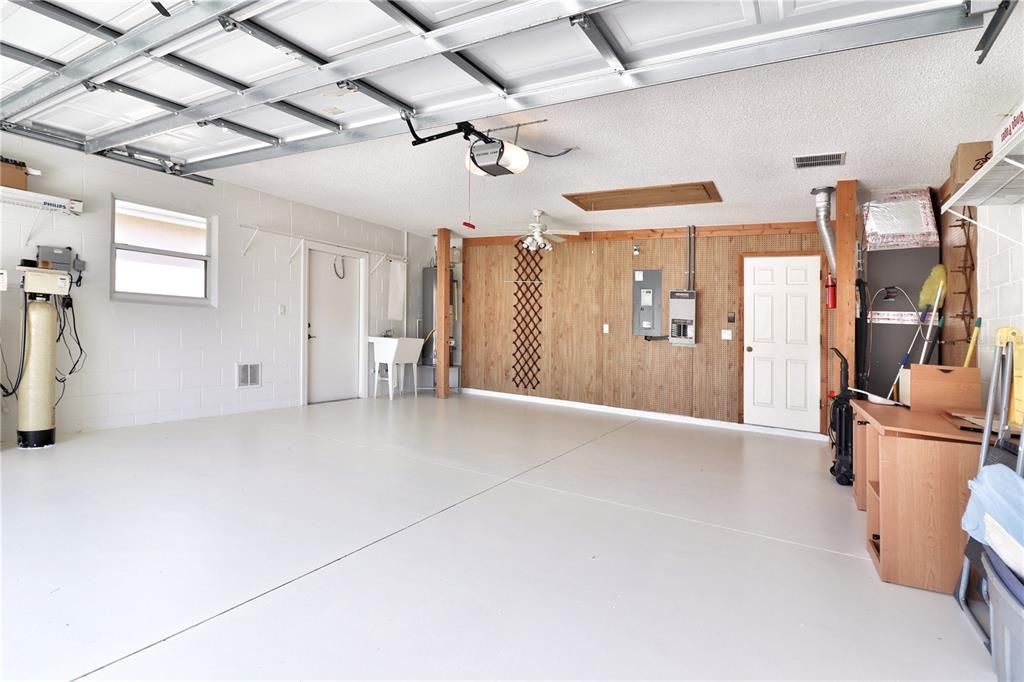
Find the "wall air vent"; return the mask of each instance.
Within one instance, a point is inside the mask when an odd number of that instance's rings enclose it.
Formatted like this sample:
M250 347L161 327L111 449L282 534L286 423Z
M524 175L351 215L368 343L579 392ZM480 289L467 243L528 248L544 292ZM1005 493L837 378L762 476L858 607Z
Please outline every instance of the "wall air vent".
M252 363L250 364L236 363L236 388L240 388L257 387L261 386L261 363Z
M795 156L794 155L793 160L795 169L828 166L839 166L845 164L846 152L831 153Z

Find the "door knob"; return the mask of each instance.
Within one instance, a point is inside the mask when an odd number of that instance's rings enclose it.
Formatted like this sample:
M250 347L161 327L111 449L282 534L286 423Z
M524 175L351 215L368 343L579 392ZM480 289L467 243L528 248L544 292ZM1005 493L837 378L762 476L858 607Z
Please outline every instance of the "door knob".
M752 352L753 349L752 346L747 346L745 350L747 351L745 352Z

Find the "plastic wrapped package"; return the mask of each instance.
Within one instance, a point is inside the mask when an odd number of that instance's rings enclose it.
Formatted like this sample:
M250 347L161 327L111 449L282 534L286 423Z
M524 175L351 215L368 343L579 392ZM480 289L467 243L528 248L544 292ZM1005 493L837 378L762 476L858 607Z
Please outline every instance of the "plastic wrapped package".
M936 247L940 245L938 230L930 192L928 188L911 188L887 193L863 204L863 218L868 251L928 247Z
M962 527L972 538L986 545L991 545L987 536L984 516L989 515L1016 544L1024 544L1024 479L1004 464L994 464L983 467L975 478L968 483L971 493L967 507L962 518Z

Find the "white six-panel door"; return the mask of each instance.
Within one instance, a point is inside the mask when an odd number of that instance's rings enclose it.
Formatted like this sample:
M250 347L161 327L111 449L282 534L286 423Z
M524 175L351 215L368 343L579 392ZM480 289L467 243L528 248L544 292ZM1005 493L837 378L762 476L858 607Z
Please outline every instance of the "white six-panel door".
M743 333L744 355L744 423L815 432L819 430L821 307L820 256L815 256L744 257L744 300Z

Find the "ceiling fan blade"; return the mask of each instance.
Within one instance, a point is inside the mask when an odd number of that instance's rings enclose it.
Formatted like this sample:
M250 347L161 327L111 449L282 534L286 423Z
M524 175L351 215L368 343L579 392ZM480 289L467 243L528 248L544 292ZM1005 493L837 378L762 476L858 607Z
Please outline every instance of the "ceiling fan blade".
M545 235L552 235L575 236L579 236L580 232L576 230L556 229L550 229L545 231Z
M566 241L564 238L553 233L547 233L543 236L549 241L555 243L563 243Z

